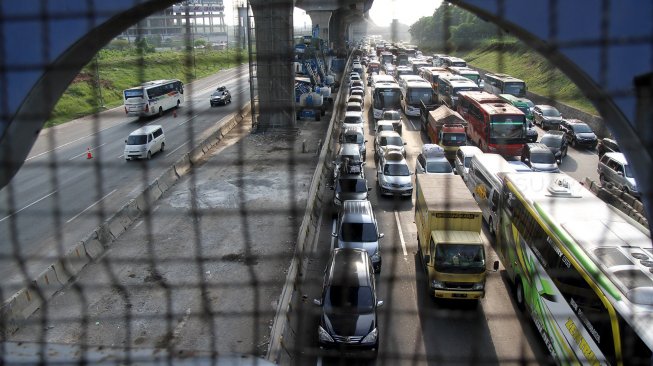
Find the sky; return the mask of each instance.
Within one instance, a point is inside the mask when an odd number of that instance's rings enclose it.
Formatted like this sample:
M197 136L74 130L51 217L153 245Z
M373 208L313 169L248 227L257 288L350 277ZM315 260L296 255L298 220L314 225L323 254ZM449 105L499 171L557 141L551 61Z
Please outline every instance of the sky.
M400 23L410 25L417 21L420 17L432 15L436 8L441 4L442 0L374 0L372 7L369 12L370 18L378 25L382 26L391 24L392 19L397 18ZM301 9L295 7L294 20L294 26L299 27L311 24L310 17ZM235 21L233 8L234 2L240 0L224 0L225 12L225 23L234 25Z

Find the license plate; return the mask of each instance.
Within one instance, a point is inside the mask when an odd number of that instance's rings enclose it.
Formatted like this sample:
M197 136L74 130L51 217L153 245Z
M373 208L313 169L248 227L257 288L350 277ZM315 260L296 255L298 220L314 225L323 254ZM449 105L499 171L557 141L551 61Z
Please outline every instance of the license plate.
M467 294L460 294L454 293L456 294L452 294L452 297L457 298L466 298L467 296Z

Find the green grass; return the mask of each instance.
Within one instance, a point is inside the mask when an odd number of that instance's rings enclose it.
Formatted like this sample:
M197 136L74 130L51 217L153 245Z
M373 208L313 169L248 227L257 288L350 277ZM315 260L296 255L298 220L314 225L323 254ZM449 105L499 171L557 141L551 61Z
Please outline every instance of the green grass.
M457 54L472 66L495 72L503 72L525 81L529 91L539 95L546 96L591 114L598 115L596 110L589 100L585 98L579 88L560 71L549 63L545 58L515 39L508 37L502 43L495 39L486 41L480 46L468 52Z
M233 50L218 51L207 49L198 49L193 53L182 51L166 51L140 55L134 50L101 50L97 58L101 91L104 107L111 108L122 105L122 90L136 86L145 81L160 79L179 79L186 83L212 75L223 69L231 68L237 65L248 61L246 51L240 52ZM94 60L82 69L74 81L70 84L53 109L50 119L46 122L45 127L50 127L101 111L99 107L99 89L95 72L96 66Z

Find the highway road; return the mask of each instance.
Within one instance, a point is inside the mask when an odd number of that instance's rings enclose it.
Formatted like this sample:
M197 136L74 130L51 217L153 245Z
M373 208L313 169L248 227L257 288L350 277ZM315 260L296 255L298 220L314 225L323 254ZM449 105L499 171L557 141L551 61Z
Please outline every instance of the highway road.
M377 278L377 298L385 302L379 313L380 346L376 360L359 360L355 352L347 356L317 348L317 328L320 308L312 304L312 299L319 298L328 253L335 244L330 234L335 231L335 221L331 207L324 208L320 236L314 249L303 291L308 300L297 310L301 317L297 348L298 364L329 365L359 364L372 365L501 364L543 364L552 362L533 322L518 309L513 299L511 287L500 266L499 272L489 272L486 287L486 297L476 306L462 302L436 302L426 294L426 284L417 253L417 235L414 220L414 196L410 199L380 197L376 183L376 168L373 156L374 131L371 123L366 130L367 152L365 175L372 190L369 198L375 210L380 232L386 235L380 240L384 266ZM561 169L580 181L587 177L597 180L596 168L598 157L595 151L579 150L569 147L568 154L561 164ZM414 170L415 160L423 144L429 142L427 136L419 131L419 119L407 119L403 116L403 137L407 145L407 159L410 169ZM493 242L484 224L488 269L497 258ZM366 106L372 105L368 91ZM325 202L330 202L331 196L327 194ZM538 132L541 136L544 132L538 128ZM370 111L368 120L373 121Z
M170 110L161 117L143 120L133 117L127 117L122 106L96 115L80 119L42 131L24 165L8 186L0 190L0 275L3 279L2 292L9 295L25 285L25 278L31 280L68 249L89 234L109 215L115 212L200 141L204 132L230 114L249 102L250 96L247 66L220 71L209 77L186 85L186 99L174 116ZM124 141L131 131L148 124L162 124L166 138L166 150L157 154L149 161L125 161L123 154ZM226 85L234 97L230 105L210 108L209 95L218 85ZM94 158L87 159L87 148Z

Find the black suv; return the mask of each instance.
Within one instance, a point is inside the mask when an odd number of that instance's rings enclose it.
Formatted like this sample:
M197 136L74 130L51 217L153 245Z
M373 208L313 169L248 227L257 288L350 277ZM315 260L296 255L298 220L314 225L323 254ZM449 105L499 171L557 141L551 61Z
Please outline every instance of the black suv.
M616 140L611 139L607 138L603 138L605 139L600 140L597 147L599 157L602 157L605 153L612 152L621 152Z
M366 349L374 352L378 350L377 308L383 305L383 301L378 301L376 295L374 271L368 254L364 249L342 248L335 248L332 253L328 264L325 273L321 298L313 300L314 304L323 307L318 328L318 340L321 347L332 348L337 348L341 351L351 349Z
M574 147L583 147L591 149L596 148L598 141L597 137L589 125L577 119L563 119L560 126L561 131L565 132L568 143Z
M562 159L567 155L568 146L567 145L567 139L564 132L560 131L549 131L544 134L540 140L540 143L546 145L553 154L556 160L556 163L560 164Z
M560 172L554 155L547 146L541 143L528 143L524 145L521 154L521 161L530 167L534 172L547 172L556 173Z

